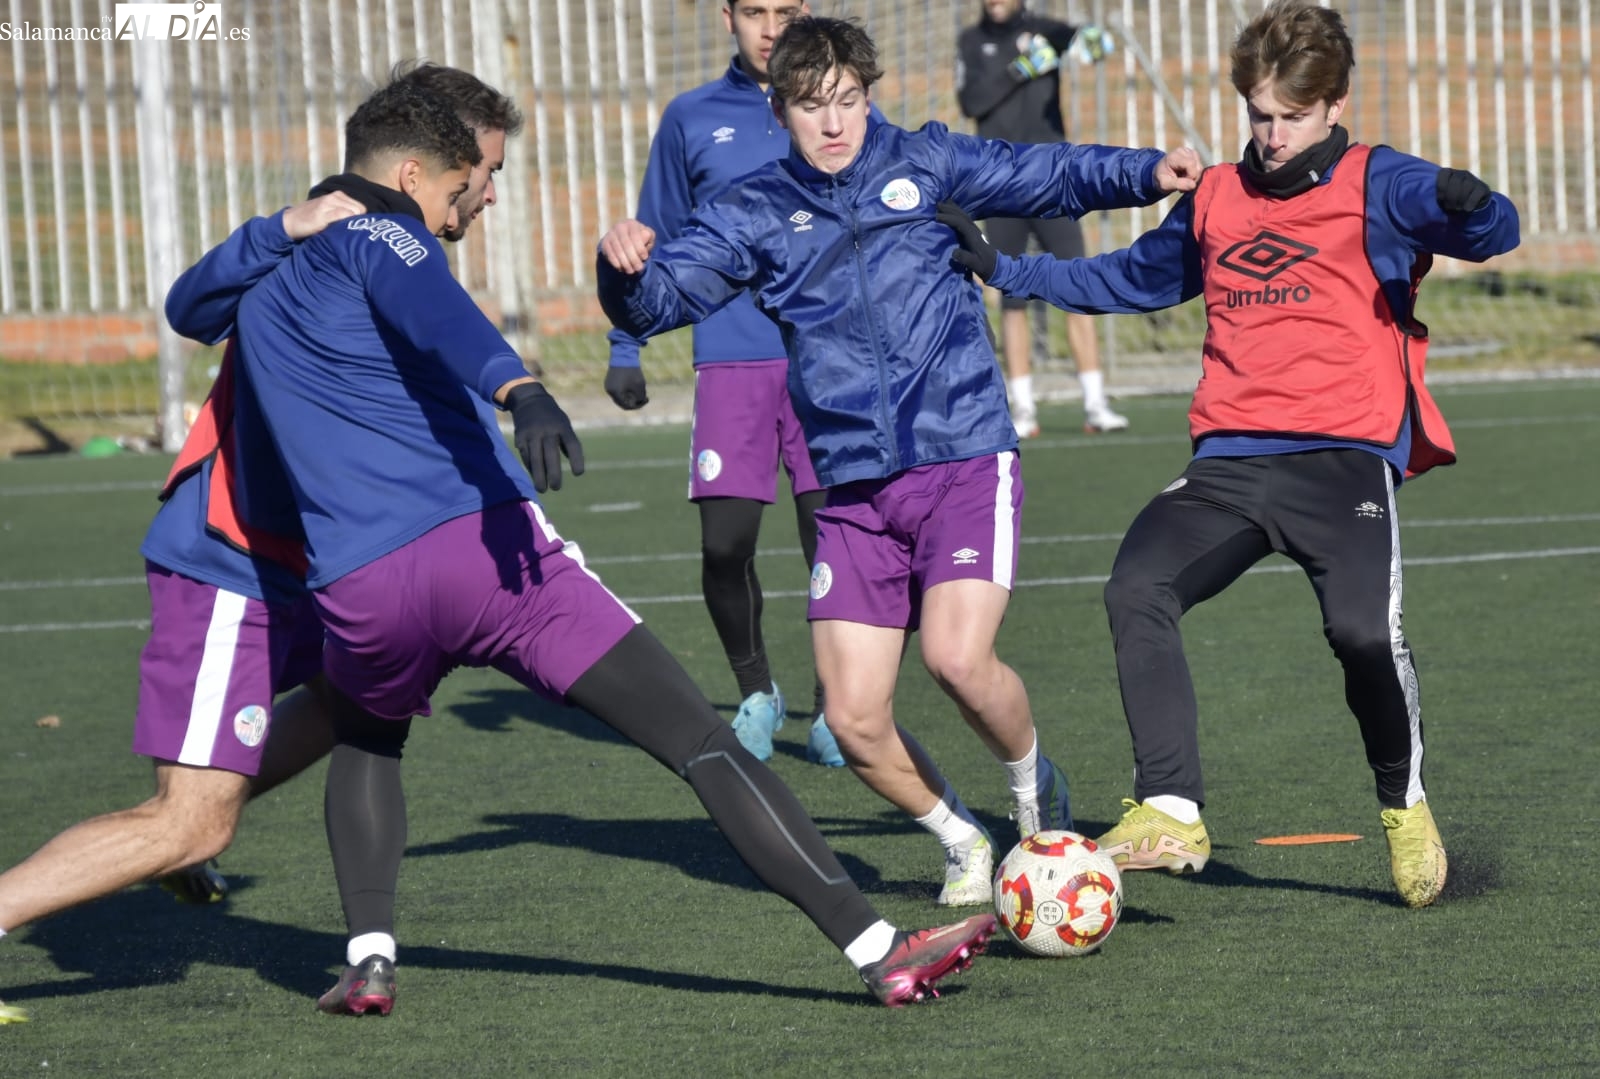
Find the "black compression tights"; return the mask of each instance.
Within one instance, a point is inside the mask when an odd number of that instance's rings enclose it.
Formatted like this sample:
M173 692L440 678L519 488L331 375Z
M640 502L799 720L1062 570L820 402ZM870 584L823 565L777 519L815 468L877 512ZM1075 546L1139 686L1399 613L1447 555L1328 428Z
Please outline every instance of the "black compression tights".
M837 947L843 948L879 919L867 899L850 879L795 796L770 769L749 754L678 663L643 625L635 627L572 686L567 701L590 712L686 780L739 856L769 888L802 910Z
M738 683L741 697L768 691L772 681L761 629L763 595L754 565L764 504L754 499L718 498L699 501L702 535L702 586L707 608ZM795 497L797 528L807 571L814 562L817 540L815 513L826 493L818 491Z
M406 806L401 781L401 753L412 721L386 721L357 712L351 706L334 720L339 743L332 750L325 790L325 821L336 878L350 937L377 931L393 935L396 884L407 837Z

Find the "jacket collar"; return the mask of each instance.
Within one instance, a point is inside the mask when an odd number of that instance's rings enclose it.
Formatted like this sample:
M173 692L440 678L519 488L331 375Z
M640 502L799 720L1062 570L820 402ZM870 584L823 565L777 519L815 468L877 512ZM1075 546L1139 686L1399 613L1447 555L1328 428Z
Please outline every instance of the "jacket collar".
M745 92L754 92L759 93L770 98L770 87L764 88L746 73L740 63L739 56L735 54L724 77L724 81L734 89Z
M425 224L425 219L421 208L411 197L396 189L380 184L354 173L347 172L328 177L313 187L308 194L312 198L338 191L346 193L363 204L370 213L396 213L412 217Z

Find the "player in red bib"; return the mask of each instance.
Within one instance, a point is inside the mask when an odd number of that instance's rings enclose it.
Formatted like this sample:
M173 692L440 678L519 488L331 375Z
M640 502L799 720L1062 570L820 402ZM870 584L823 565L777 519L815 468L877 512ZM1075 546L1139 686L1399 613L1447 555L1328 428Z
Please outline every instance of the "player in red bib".
M1120 822L1098 840L1125 870L1199 871L1210 856L1199 755L1197 703L1179 631L1179 618L1275 551L1303 567L1320 601L1326 636L1344 670L1346 701L1357 719L1376 786L1396 890L1410 907L1431 904L1443 889L1448 861L1422 785L1423 734L1413 656L1401 628L1402 565L1394 493L1402 479L1455 460L1453 442L1423 380L1429 329L1415 318L1415 295L1436 254L1477 262L1512 250L1520 240L1517 210L1476 176L1382 147L1351 143L1339 123L1348 99L1354 49L1340 14L1308 0L1276 0L1241 32L1232 48L1232 81L1247 103L1251 137L1241 162L1212 167L1158 226L1118 253L1072 262L997 255L957 210L943 215L963 239L958 261L1001 290L1089 313L1156 311L1203 295L1207 314L1202 376L1189 413L1195 458L1134 520L1119 549L1105 594L1136 765L1134 799Z

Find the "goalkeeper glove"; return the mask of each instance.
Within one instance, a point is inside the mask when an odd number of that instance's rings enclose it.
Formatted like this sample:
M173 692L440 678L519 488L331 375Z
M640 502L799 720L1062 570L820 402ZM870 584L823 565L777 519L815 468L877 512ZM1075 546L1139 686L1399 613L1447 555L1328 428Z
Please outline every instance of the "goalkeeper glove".
M1027 81L1056 70L1059 65L1059 55L1046 37L1041 34L1034 34L1030 39L1028 51L1020 54L1010 63L1010 68L1018 81Z
M1088 65L1100 62L1114 51L1116 42L1110 31L1093 25L1078 28L1067 51L1080 64Z

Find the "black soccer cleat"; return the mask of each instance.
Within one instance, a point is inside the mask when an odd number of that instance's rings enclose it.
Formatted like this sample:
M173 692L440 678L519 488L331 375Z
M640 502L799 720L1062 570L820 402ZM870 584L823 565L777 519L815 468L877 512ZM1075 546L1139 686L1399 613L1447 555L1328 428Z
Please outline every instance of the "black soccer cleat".
M356 965L347 966L335 986L318 999L317 1008L326 1014L359 1016L375 1013L386 1017L394 1007L396 992L396 978L394 962L380 955L372 955Z

